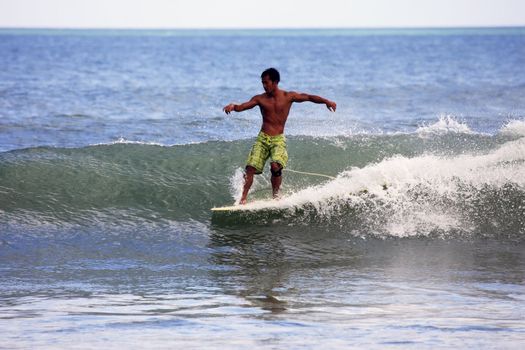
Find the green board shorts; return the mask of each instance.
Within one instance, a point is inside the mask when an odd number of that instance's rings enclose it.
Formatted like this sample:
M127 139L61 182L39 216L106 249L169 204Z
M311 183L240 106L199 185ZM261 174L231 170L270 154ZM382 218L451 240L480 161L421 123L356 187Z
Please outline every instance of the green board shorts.
M283 169L287 165L288 156L286 146L286 139L284 134L273 136L268 135L261 131L258 135L249 155L247 161L246 166L250 166L256 169L256 174L262 174L266 162L270 157L271 162L275 162L280 164Z

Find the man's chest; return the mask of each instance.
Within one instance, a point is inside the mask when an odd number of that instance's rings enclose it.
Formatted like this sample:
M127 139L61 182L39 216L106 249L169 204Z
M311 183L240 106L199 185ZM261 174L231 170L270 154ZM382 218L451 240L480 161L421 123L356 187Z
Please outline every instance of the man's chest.
M287 114L290 108L290 103L284 99L268 99L266 100L265 100L260 103L260 107L263 112L263 113L276 114Z

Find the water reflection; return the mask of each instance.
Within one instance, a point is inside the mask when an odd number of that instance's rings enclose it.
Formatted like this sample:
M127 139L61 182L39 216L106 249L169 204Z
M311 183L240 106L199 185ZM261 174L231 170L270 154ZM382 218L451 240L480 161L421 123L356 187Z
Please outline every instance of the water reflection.
M326 232L318 228L311 230L306 227L290 227L274 225L265 226L226 228L216 226L211 228L209 247L211 252L209 262L222 268L212 270L213 276L226 293L241 296L253 306L276 314L298 307L305 302L297 303L289 300L297 300L296 296L312 294L310 287L311 282L316 279L315 274L326 269L352 270L359 264L360 254L352 242L348 242L342 234ZM313 283L314 289L319 288ZM336 278L332 283L338 283Z
M216 284L227 294L241 297L253 307L275 314L314 314L331 310L346 310L351 314L379 308L381 314L388 315L390 308L395 308L395 314L408 307L418 308L422 305L447 305L452 300L463 300L467 306L472 298L508 300L508 286L523 284L523 274L519 271L524 267L525 254L520 248L506 242L479 239L449 240L424 238L388 239L360 239L343 232L336 232L318 227L305 227L272 225L256 227L211 227L208 247L210 252L209 263L216 266L210 273ZM437 309L424 317L436 317L442 313ZM472 314L479 314L477 310L471 309Z
M212 252L210 262L216 265L228 268L213 271L214 276L227 294L233 294L243 297L254 307L274 313L279 313L286 310L286 302L280 299L285 285L290 266L284 263L287 253L281 237L275 237L266 229L256 229L224 230L212 230L209 246Z

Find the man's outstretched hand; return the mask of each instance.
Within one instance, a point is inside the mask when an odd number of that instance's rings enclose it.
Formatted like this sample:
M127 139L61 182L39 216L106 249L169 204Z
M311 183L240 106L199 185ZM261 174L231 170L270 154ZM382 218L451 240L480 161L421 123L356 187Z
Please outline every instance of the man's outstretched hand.
M235 108L235 104L232 103L228 105L223 108L223 110L226 114L230 114L234 109Z
M336 103L332 101L328 101L326 104L326 106L330 111L335 112L336 110Z

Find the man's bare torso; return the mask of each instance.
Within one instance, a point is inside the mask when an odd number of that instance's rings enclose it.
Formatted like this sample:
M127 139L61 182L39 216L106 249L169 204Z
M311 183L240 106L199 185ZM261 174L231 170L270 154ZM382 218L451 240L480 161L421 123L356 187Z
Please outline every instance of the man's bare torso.
M261 131L271 136L282 134L284 133L284 128L293 102L289 92L282 90L277 90L273 96L266 93L255 96L262 115L263 121Z
M316 103L324 103L330 111L335 111L336 106L335 102L330 101L322 97L303 93L291 92L279 89L278 86L279 80L272 80L268 74L263 74L261 80L265 93L253 97L248 101L241 104L237 104L231 103L223 108L227 115L233 111L239 112L259 106L263 120L261 131L271 136L279 135L284 133L284 129L290 110L292 103L308 101Z

